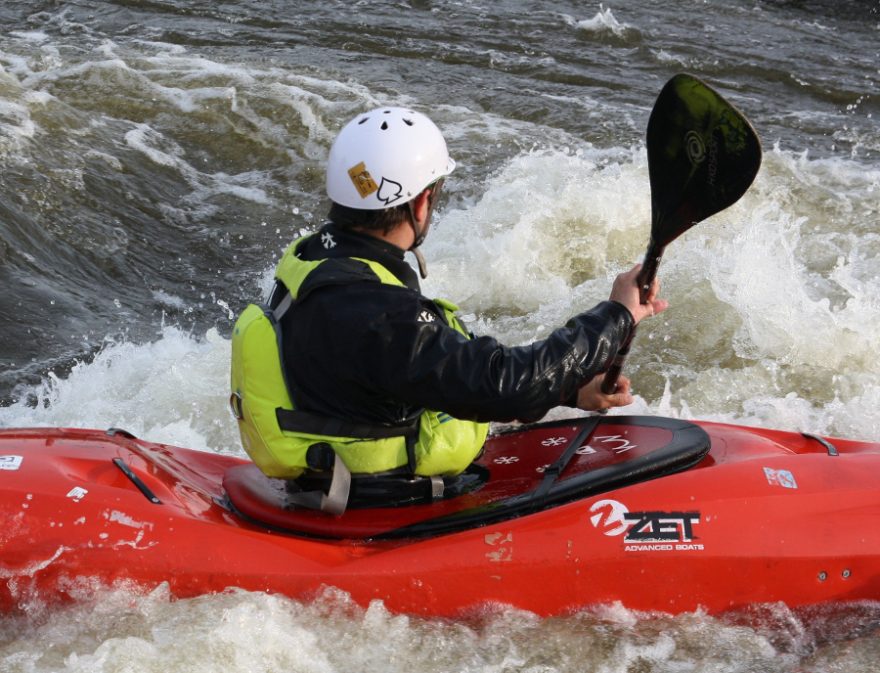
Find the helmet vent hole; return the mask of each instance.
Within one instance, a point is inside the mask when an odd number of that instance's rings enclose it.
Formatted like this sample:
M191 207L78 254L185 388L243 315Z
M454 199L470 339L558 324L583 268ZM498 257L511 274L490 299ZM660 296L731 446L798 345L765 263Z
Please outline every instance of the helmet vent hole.
M406 125L409 126L413 126L413 121L409 119L404 118L403 120Z
M361 125L365 123L369 120L369 117L365 117L359 121L358 124Z
M383 121L380 128L383 130L387 130L388 128L388 123Z

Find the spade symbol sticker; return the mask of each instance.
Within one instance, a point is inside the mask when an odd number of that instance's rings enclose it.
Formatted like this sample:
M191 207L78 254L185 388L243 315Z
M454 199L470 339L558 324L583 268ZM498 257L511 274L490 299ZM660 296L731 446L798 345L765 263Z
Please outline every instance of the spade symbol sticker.
M403 189L401 184L383 177L378 190L377 196L378 200L382 201L387 205L401 197Z

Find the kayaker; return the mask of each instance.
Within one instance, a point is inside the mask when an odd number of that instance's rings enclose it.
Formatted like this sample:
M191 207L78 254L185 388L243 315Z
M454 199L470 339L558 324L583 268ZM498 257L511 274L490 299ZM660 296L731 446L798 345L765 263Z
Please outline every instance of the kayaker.
M292 243L276 269L276 284L267 307L250 306L237 321L233 338L232 405L239 419L244 446L254 461L270 477L297 478L305 469L377 473L400 470L411 475L448 475L462 472L481 450L490 421L535 421L560 404L592 411L631 404L630 381L623 376L614 395L600 392L601 379L623 340L640 320L664 311L668 302L657 298L656 283L647 305L641 305L635 279L639 266L616 277L608 300L573 318L542 341L511 348L488 336L473 337L455 315L455 305L421 295L418 276L404 259L405 251L415 252L423 278L426 267L418 249L429 231L432 213L445 179L455 167L442 134L427 116L405 108L383 107L357 116L342 129L330 150L325 185L332 204L327 223L318 231Z

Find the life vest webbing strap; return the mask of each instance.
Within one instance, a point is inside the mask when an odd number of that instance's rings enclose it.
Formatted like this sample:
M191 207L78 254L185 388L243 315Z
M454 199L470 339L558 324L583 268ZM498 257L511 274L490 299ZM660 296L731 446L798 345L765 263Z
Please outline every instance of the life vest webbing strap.
M283 316L291 306L294 301L290 292L287 292L277 306L272 311L276 323L280 321Z
M285 431L327 436L372 439L383 439L395 437L403 437L417 435L419 428L419 416L404 424L390 426L378 425L335 418L301 410L291 410L278 407L276 411L276 417L280 428Z
M326 495L322 490L302 491L288 494L287 504L314 510L319 510L332 515L340 515L345 512L348 502L350 491L352 475L338 454L335 455L330 486Z

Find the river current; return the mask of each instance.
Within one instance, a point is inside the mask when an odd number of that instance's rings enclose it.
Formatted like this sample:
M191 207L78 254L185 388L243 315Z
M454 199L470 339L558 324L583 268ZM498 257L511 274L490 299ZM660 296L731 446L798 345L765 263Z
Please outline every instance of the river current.
M324 1L282 0L5 0L0 12L0 426L118 426L151 440L225 453L242 454L226 403L231 325L245 304L264 295L280 252L292 238L321 224L326 211L322 167L334 134L355 113L379 105L404 105L428 113L442 128L457 164L424 250L430 273L424 290L460 303L473 331L494 334L511 345L530 342L607 296L614 275L641 258L650 230L650 198L644 132L652 103L666 79L682 70L706 79L749 117L763 140L764 162L752 188L735 206L697 226L669 247L660 271L670 311L641 328L627 368L638 397L630 412L718 420L880 441L880 3L875 0L615 0L608 2L489 0ZM844 618L796 615L781 606L756 606L753 614L727 617L640 615L611 604L548 620L497 607L456 623L391 615L380 602L362 610L334 591L309 604L244 591L175 602L165 592L118 588L85 605L0 618L0 671L537 671L644 672L712 671L873 672L880 666L880 608L867 605Z

